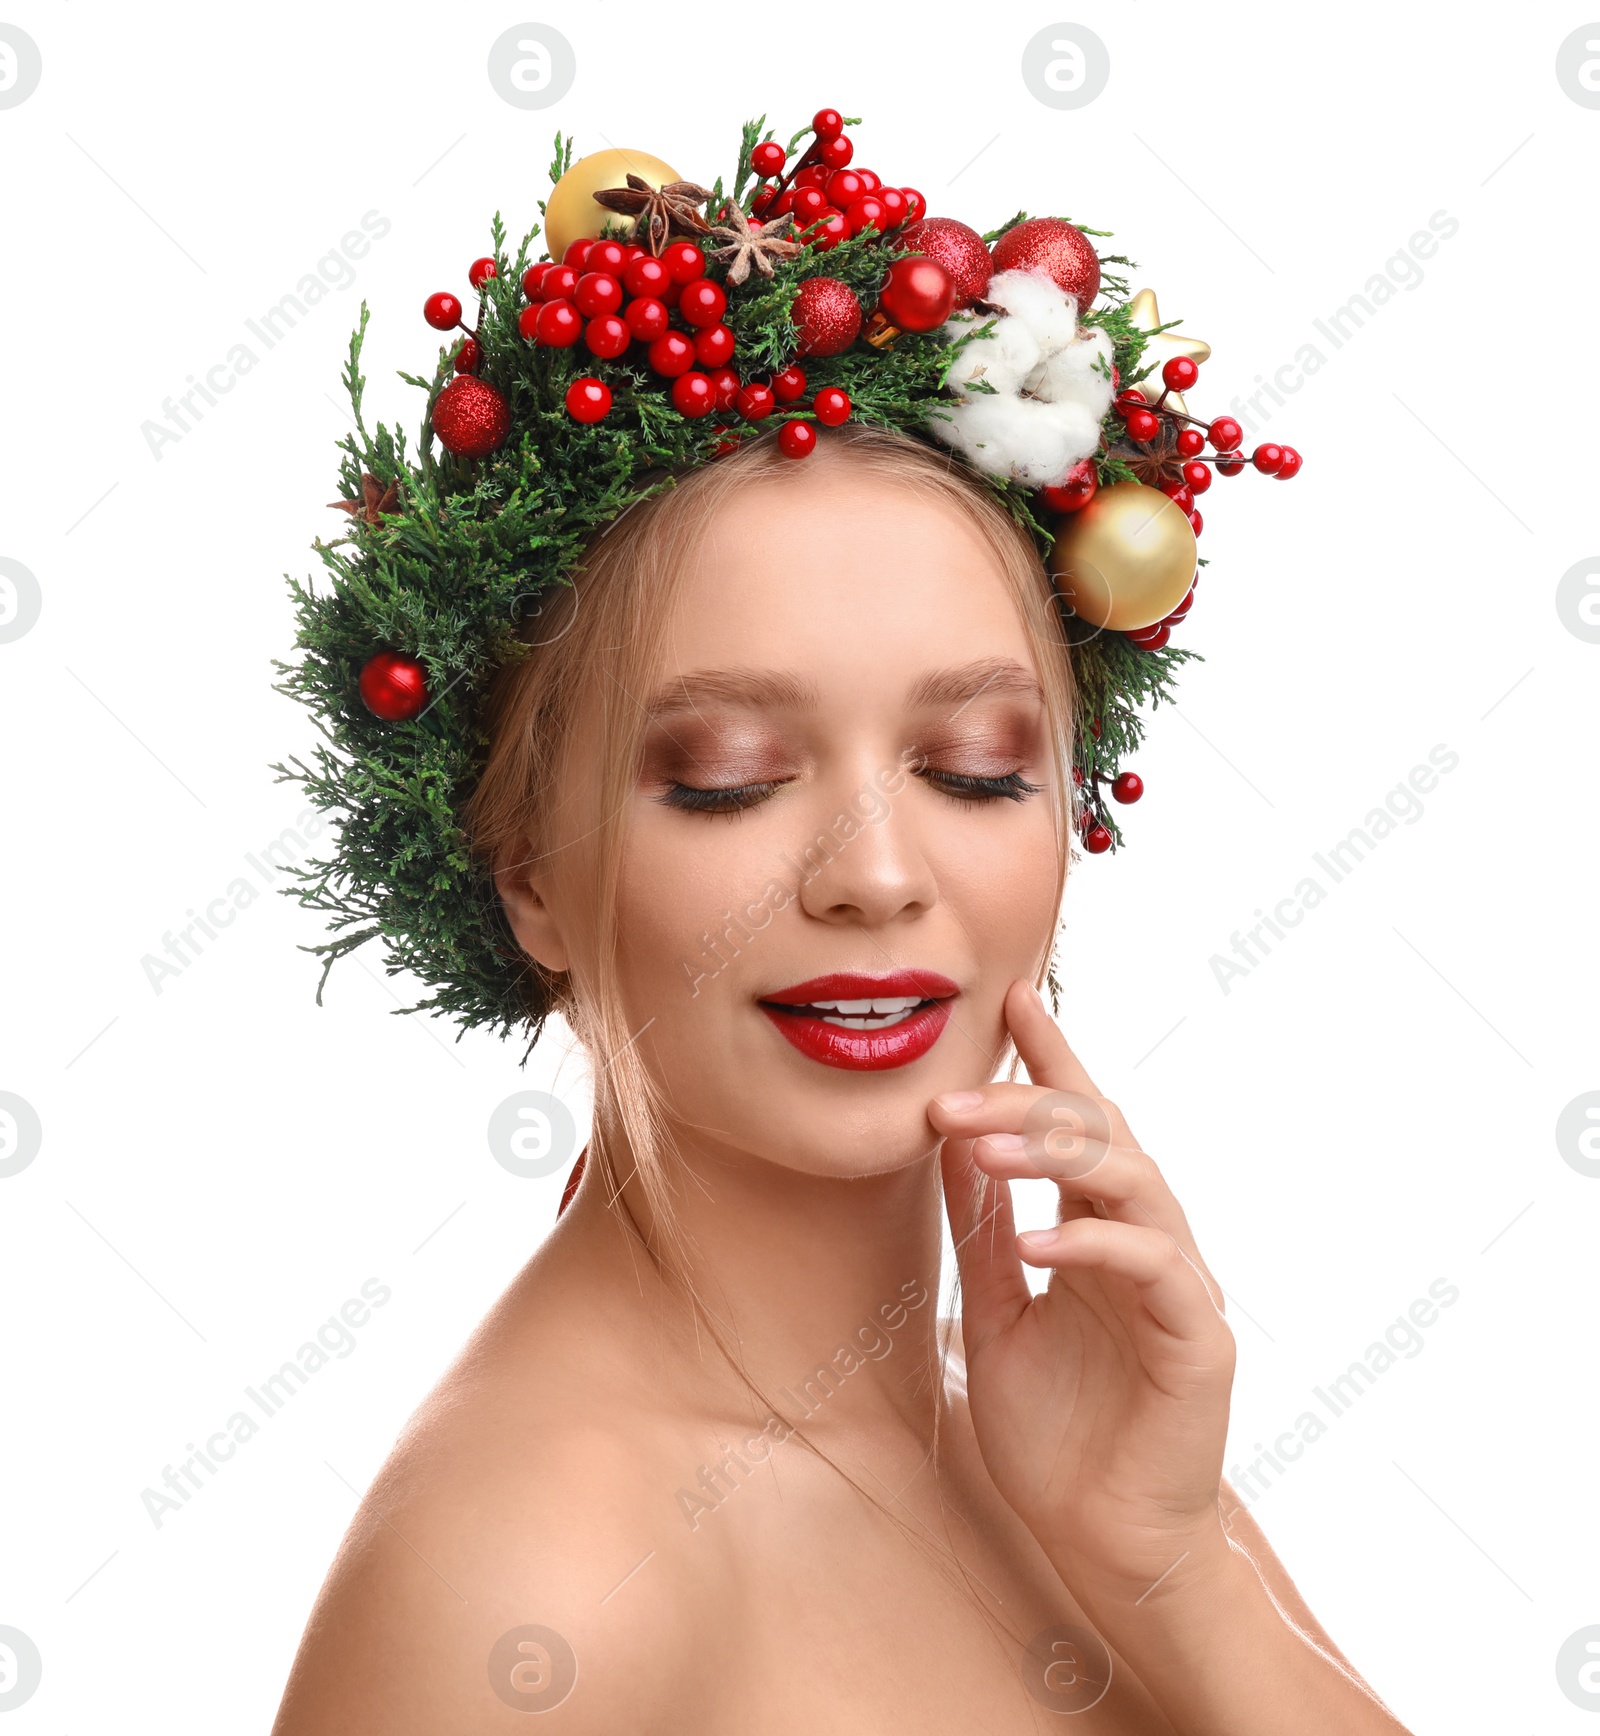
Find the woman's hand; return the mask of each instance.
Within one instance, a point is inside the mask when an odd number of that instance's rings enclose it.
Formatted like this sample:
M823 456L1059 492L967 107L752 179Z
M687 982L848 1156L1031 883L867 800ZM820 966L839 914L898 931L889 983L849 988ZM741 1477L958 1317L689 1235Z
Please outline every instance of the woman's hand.
M1018 980L1005 997L1005 1019L1033 1084L1001 1083L932 1100L929 1122L943 1136L943 1185L959 1263L968 1397L977 1440L993 1481L1080 1596L1097 1586L1138 1597L1187 1558L1186 1578L1228 1557L1218 1502L1235 1353L1219 1287L1202 1261L1188 1223L1155 1162L1139 1147L1116 1106L1101 1097L1033 988ZM1040 1177L1059 1183L1059 1220L1055 1229L1016 1236L1008 1180ZM1021 1262L1052 1268L1047 1290L1031 1297Z

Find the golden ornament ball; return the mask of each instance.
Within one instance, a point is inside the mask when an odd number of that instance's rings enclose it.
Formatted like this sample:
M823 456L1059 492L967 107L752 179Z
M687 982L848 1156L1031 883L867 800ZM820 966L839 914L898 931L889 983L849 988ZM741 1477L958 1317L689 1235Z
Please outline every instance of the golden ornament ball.
M554 186L547 202L544 224L545 241L551 260L560 261L567 247L576 239L597 237L608 222L624 226L631 220L594 202L594 192L627 186L627 174L638 176L654 188L681 179L676 170L658 158L643 152L613 148L593 153L575 162Z
M1164 492L1137 482L1122 482L1099 491L1082 509L1060 518L1049 564L1059 590L1078 616L1095 626L1126 632L1155 624L1180 603L1188 590L1197 567L1197 542L1187 516Z

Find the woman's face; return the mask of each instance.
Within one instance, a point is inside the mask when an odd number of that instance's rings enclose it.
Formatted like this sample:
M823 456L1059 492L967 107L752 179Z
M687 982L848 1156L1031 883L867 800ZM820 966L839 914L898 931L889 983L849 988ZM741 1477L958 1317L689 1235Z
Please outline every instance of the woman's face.
M933 1142L924 1113L933 1094L989 1080L1003 1048L1002 997L1015 977L1035 979L1053 937L1058 864L1054 809L1059 800L1045 711L1029 641L995 553L954 509L814 456L804 470L749 485L717 513L672 608L664 661L651 691L635 695L649 717L630 813L617 912L621 981L630 1029L685 1132L699 1144L745 1151L813 1174L863 1174L914 1162Z

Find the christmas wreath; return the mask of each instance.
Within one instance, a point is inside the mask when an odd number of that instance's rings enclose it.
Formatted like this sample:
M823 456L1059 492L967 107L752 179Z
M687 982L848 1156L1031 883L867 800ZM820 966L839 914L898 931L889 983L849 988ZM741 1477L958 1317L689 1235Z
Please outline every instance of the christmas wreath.
M418 1006L507 1031L539 1019L522 998L526 971L486 869L473 855L457 819L487 750L479 709L494 671L524 648L527 616L571 576L590 538L632 503L774 422L781 452L802 463L826 429L851 419L901 431L957 454L1033 535L1057 586L1080 698L1074 769L1079 839L1095 855L1122 841L1112 805L1138 800L1144 784L1124 763L1191 651L1170 642L1194 603L1201 495L1217 474L1294 475L1300 455L1274 443L1245 454L1237 421L1192 417L1184 401L1209 347L1172 333L1149 289L1129 298L1124 257L1096 252L1103 231L1022 212L988 233L926 211L922 195L854 165L853 122L826 108L785 147L758 122L745 125L732 184L699 185L647 154L609 149L577 160L558 134L538 260L533 229L512 255L497 214L491 251L468 269L475 316L449 291L427 297L423 318L449 337L431 379L401 375L427 395L419 445L363 414L365 305L344 372L356 431L340 441L345 536L316 543L327 583L290 581L297 607L299 661L280 665L279 689L310 707L325 737L310 757L274 767L336 820L332 855L301 866L291 894L331 917L323 967L372 938L385 940L390 974L412 971L433 993Z

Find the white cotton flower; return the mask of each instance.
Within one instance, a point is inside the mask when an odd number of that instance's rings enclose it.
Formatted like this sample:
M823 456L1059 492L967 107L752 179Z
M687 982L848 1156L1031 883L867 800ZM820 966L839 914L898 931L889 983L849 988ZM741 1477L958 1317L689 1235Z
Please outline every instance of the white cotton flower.
M1002 310L998 317L969 310L953 316L943 329L952 340L974 324L995 318L994 331L965 345L946 380L957 398L928 423L937 438L961 452L974 467L1034 489L1058 484L1099 446L1101 421L1111 401L1112 342L1102 328L1078 326L1076 301L1044 273L1012 271L995 274L983 296L987 303ZM991 386L993 391L969 390L975 384Z

